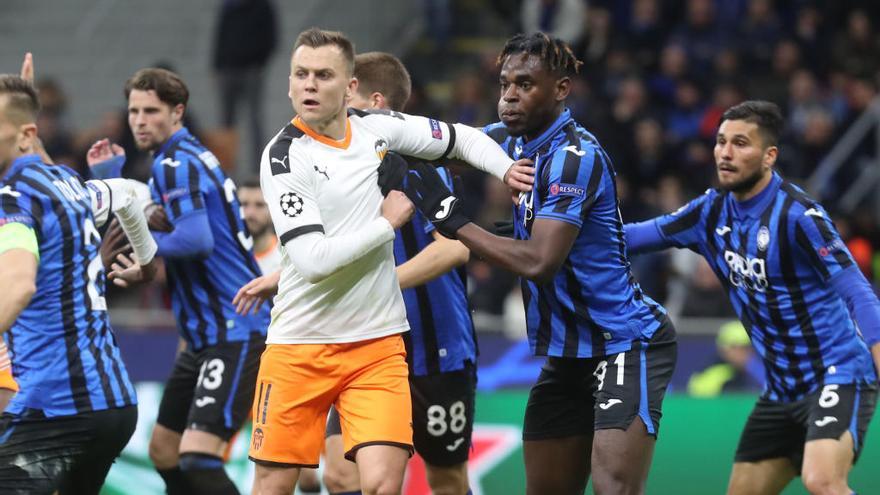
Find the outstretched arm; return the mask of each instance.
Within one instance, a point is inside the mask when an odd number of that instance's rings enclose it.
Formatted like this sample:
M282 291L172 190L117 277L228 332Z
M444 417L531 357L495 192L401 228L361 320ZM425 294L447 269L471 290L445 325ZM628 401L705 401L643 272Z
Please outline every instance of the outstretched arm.
M674 246L673 243L665 239L654 218L643 222L625 224L624 229L626 244L628 254L638 254L665 249Z
M869 283L856 265L851 265L838 273L830 280L830 284L836 292L846 304L853 319L857 324L872 354L875 367L880 377L880 302Z

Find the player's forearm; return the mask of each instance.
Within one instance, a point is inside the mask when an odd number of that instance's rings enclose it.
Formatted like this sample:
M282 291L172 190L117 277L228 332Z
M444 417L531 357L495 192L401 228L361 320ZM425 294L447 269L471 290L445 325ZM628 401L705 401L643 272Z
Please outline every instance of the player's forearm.
M517 240L493 235L473 223L468 223L456 232L457 238L473 253L492 264L523 277L540 283L552 280L558 268L555 262L540 253L535 242L528 240Z
M855 264L840 272L831 279L830 284L841 299L845 302L851 316L858 326L868 346L873 347L880 343L880 302L867 280Z
M507 173L514 161L502 150L494 140L478 130L462 124L453 124L457 138L449 156L460 159L480 170L493 175L503 181Z
M175 222L175 228L171 233L157 232L151 232L158 246L157 255L170 258L186 258L207 256L212 252L214 244L213 236L207 214L204 210L199 210Z
M625 224L624 229L626 245L628 254L638 254L648 252L662 250L673 246L665 241L658 228L656 223L653 219L641 222Z
M135 182L124 179L111 179L103 181L112 191L113 212L117 215L120 224L133 249L137 261L142 265L150 265L158 248L157 244L150 233L145 215L137 194ZM156 273L154 268L151 273ZM150 270L145 269L145 273Z
M394 231L390 223L385 219L381 217L374 220L362 228L350 234L329 237L320 232L313 232L296 237L285 244L286 251L298 273L307 281L314 284L323 280L344 267L356 261L383 244L393 241L394 237Z
M469 258L469 251L465 245L456 240L441 238L429 244L414 257L396 268L401 289L406 289L422 285L434 279L467 262Z

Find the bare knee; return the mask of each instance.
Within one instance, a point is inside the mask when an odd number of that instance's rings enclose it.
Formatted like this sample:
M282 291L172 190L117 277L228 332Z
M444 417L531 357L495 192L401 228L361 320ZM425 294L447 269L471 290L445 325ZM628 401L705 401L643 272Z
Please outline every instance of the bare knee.
M356 465L346 460L340 460L332 462L328 461L324 468L323 475L323 482L328 492L332 493L356 491L360 486L360 482Z
M362 483L361 492L365 495L400 495L401 491L401 484L393 480L376 480L365 483Z
M466 462L460 465L449 467L439 467L430 465L426 465L426 473L428 482L434 495L465 495L469 489L469 482L467 474Z
M802 481L808 492L812 495L847 495L851 492L848 487L846 480L835 476L827 470L817 469L805 470L802 474Z
M157 469L169 469L177 466L179 459L179 450L181 435L164 427L157 425L151 436L149 446L149 457Z
M593 484L594 490L597 495L611 494L634 495L638 495L644 493L644 480L639 476L621 467L611 466L607 466L600 470L594 467L593 474Z

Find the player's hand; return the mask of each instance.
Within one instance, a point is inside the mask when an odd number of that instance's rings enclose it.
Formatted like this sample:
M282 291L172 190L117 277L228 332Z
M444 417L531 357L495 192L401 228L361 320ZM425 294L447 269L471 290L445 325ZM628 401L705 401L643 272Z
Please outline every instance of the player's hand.
M114 262L111 266L112 270L107 277L116 285L123 288L127 288L137 284L152 280L156 273L155 259L145 265L141 265L125 254L119 254Z
M174 226L167 217L167 213L162 206L155 203L151 203L144 208L144 213L148 221L148 227L151 231L166 232L170 232L174 230Z
M132 250L127 238L118 220L114 217L110 223L102 239L101 245L99 250L105 270L110 270L113 263L117 256L124 253L130 253Z
M120 159L120 156L124 163L125 157L125 152L123 148L117 144L110 142L108 138L104 138L95 142L88 151L86 156L89 167L93 167L108 160L115 159Z
M20 77L25 80L32 83L34 82L34 70L33 57L31 52L26 52L21 69Z
M521 159L514 162L505 174L503 181L509 187L515 191L522 192L528 192L532 190L532 186L534 182L534 162L529 159Z
M280 270L273 273L258 277L254 279L239 289L232 301L236 308L236 314L245 315L252 309L254 315L257 313L265 301L273 297L277 292L280 279Z
M407 179L406 195L443 236L453 239L457 238L454 234L463 226L471 221L461 210L461 202L446 185L435 168L423 162L418 162L411 165L411 171Z
M391 225L395 230L406 224L411 218L415 211L415 207L408 197L402 191L392 190L384 199L381 206L382 216L388 220Z
M378 169L378 178L377 182L384 197L392 190L403 191L404 185L404 181L408 172L408 165L404 158L398 154L393 152L387 152Z

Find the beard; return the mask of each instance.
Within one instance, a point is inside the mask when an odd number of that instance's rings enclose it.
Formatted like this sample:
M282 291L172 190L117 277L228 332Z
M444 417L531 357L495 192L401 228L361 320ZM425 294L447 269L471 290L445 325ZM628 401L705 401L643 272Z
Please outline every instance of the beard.
M753 173L734 182L726 185L721 184L721 189L734 193L744 193L750 191L764 176L766 172L762 169L758 169Z

